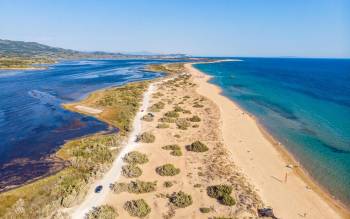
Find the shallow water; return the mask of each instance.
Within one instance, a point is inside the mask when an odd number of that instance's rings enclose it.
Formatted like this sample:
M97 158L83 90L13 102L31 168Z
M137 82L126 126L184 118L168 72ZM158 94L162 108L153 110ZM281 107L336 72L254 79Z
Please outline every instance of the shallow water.
M256 116L272 135L276 137L301 163L310 174L333 195L350 207L350 60L332 59L283 59L261 58L242 58L242 62L226 62L195 65L198 69L213 76L212 83L220 86L223 90L223 94L231 98L252 114Z
M161 62L156 60L84 60L82 61L66 61L50 66L48 70L26 71L0 71L0 186L0 190L6 186L23 183L32 178L46 174L50 167L55 164L43 159L54 152L67 140L79 137L96 132L110 130L107 125L93 118L62 109L60 104L78 100L95 90L106 87L119 85L134 81L148 79L161 76L161 74L144 70L144 65Z

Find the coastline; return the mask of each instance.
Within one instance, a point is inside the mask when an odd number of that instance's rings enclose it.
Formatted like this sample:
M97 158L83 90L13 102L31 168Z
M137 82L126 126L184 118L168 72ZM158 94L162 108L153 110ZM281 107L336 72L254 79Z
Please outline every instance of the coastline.
M247 120L251 120L264 138L269 144L272 153L276 153L272 156L278 159L285 164L284 166L285 172L288 172L288 180L295 175L297 179L293 183L300 187L301 185L305 184L308 191L316 194L320 198L317 202L322 205L324 201L333 211L328 210L327 212L335 218L349 218L350 216L349 210L339 201L335 199L320 185L315 181L299 163L295 157L287 151L287 149L276 140L259 122L254 116L244 110L235 102L222 94L222 89L214 84L210 83L211 76L208 75L202 72L192 65L200 63L187 63L185 66L197 80L205 88L199 89L199 93L213 101L220 107L221 111L224 106L220 106L221 105L217 99L226 99L225 102L229 101L233 107L233 109L243 116L247 122ZM243 169L243 171L247 174L248 178L252 179L253 185L259 189L258 193L259 193L265 202L267 198L264 194L260 194L266 192L262 187L260 179L258 179L248 172L254 172L253 170L247 171L249 168L246 161L242 161L244 158L239 162L235 163ZM272 206L276 212L277 217L288 218L287 214L282 216L279 212L284 212L282 204L280 210L271 202ZM222 131L225 132L225 128L223 124L221 124ZM231 147L232 154L235 154L234 147ZM285 203L284 208L289 208L288 203ZM237 144L235 147L241 147L244 145ZM286 168L287 165L292 165L292 168ZM238 155L235 158L235 162L239 156ZM314 205L316 209L320 206ZM317 210L324 210L322 207ZM212 94L208 95L211 90ZM324 214L323 218L327 218ZM220 61L214 61L219 63ZM221 116L225 118L225 115ZM228 129L226 132L230 132ZM281 174L280 178L283 178ZM267 203L269 203L269 199ZM225 142L225 135L224 140Z

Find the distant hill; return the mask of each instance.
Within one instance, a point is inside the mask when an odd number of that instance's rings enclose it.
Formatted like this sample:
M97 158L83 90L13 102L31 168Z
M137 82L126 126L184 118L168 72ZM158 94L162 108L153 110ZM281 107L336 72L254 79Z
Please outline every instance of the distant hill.
M13 57L36 57L59 58L63 58L69 56L73 56L79 54L80 52L72 50L65 49L54 47L49 46L34 42L14 41L8 40L4 40L0 39L0 55L2 56Z

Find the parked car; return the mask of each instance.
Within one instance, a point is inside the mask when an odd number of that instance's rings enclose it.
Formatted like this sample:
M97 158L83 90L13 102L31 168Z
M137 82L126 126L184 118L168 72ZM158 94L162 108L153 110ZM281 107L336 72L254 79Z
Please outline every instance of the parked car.
M95 193L98 193L102 191L103 187L102 185L98 185L95 189Z

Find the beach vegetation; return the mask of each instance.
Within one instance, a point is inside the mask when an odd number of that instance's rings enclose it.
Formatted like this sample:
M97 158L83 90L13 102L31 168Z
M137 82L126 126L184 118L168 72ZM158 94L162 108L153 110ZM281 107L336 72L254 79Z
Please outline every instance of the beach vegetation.
M134 178L138 177L142 175L142 171L138 166L134 165L125 165L123 166L122 167L122 175L125 177L130 178Z
M179 113L175 111L168 111L170 112L166 112L164 115L164 116L174 118L178 118L179 117Z
M180 169L175 167L173 164L165 164L156 168L156 172L161 176L172 176L176 175L180 173Z
M195 108L201 108L205 106L197 103L192 106Z
M176 122L176 118L167 117L163 117L159 119L159 122L166 123L175 123Z
M147 216L151 211L151 209L144 199L137 199L139 200L134 200L128 201L124 204L124 208L129 214L131 216L142 218Z
M145 115L141 118L141 120L149 122L153 121L154 117L155 116L151 113L149 113Z
M117 211L111 206L107 205L101 205L103 206L93 207L92 211L91 209L86 216L86 219L115 219L118 215Z
M163 183L164 187L169 188L173 186L173 182L171 181L166 181Z
M165 123L159 123L157 126L157 128L161 129L168 128L169 128L169 124Z
M149 108L148 110L151 112L160 112L163 108L164 110L165 104L166 103L159 101L161 102L158 102L154 104L150 107Z
M170 152L171 155L176 156L182 156L183 155L181 150L174 150Z
M178 134L175 134L174 136L175 138L179 138L182 137Z
M129 183L115 183L110 186L112 187L110 187L113 192L119 194L117 193L126 192L133 193L137 194L146 193L152 192L156 190L157 183L156 181L152 182L148 182L137 180L136 181L132 181Z
M167 150L181 150L180 146L176 144L172 144L170 145L166 145L162 147L162 149Z
M176 124L178 129L185 130L187 130L188 126L189 128L191 124L185 119L184 118L180 118L176 120Z
M186 148L188 151L197 152L205 152L209 150L209 149L205 144L200 141L196 141L191 144L186 146Z
M179 208L184 208L190 206L193 202L191 195L187 194L182 191L178 192L176 192L170 195L169 198L170 203L171 203L175 206Z
M199 211L202 213L208 213L212 211L212 209L210 208L205 207L201 207L200 209L199 207Z
M139 164L143 164L148 162L149 161L147 155L137 151L133 151L128 153L123 157L123 161L133 165Z
M189 121L194 122L200 122L201 120L201 118L196 115L192 116L194 117L188 118Z
M229 195L231 194L233 190L232 186L228 185L216 185L212 186L208 186L207 189L207 193L209 197L217 199L220 203L224 205L231 206L235 205L236 203L235 199L231 196Z
M136 141L144 143L153 143L155 140L155 136L150 132L145 132L140 135L138 135Z

